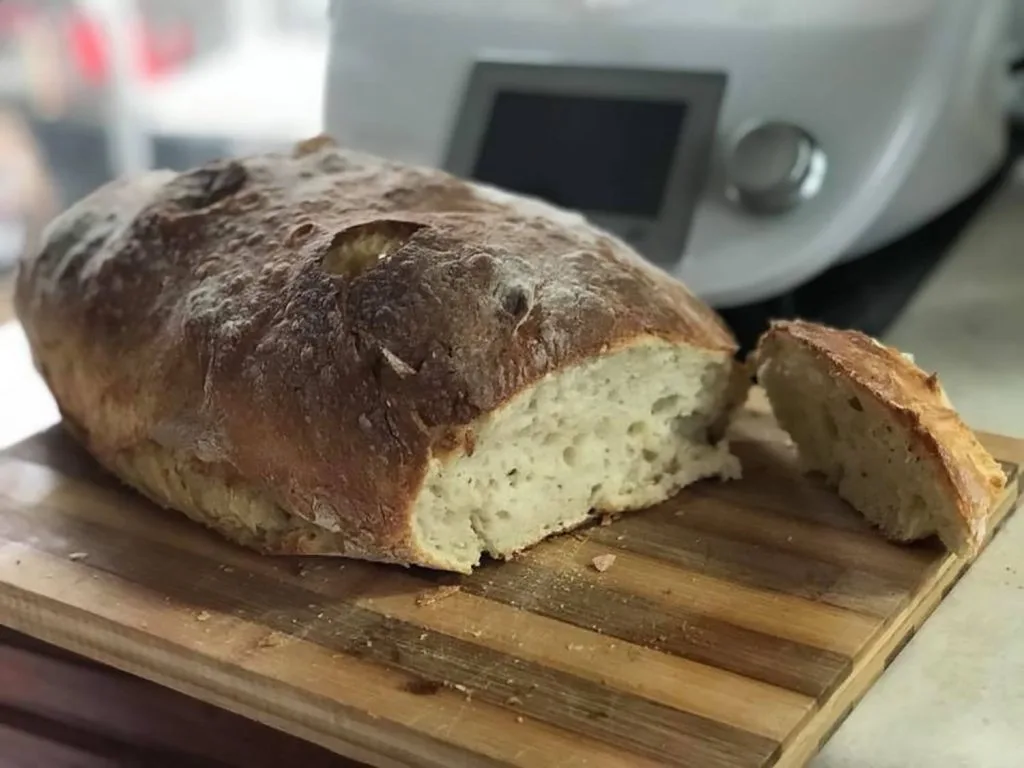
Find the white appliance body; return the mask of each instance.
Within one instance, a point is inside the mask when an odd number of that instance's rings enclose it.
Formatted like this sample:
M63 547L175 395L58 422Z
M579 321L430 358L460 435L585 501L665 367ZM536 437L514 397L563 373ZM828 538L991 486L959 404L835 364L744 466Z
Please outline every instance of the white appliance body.
M725 83L684 245L676 262L663 265L714 305L730 306L776 295L798 285L838 262L879 246L935 216L971 192L999 166L1006 152L1007 52L1009 41L1009 4L1003 0L686 0L371 0L333 0L324 128L346 145L417 164L444 167L465 105L469 79L477 62L488 61L723 74ZM817 182L783 211L754 211L737 203L730 191L737 156L735 143L749 127L778 121L801 130L815 141Z

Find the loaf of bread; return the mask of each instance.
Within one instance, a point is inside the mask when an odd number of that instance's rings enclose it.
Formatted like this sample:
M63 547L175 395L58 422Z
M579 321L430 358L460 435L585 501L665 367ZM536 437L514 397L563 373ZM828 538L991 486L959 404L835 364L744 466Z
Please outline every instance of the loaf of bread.
M861 333L835 329L808 322L775 322L761 339L755 353L758 381L764 386L779 424L791 435L807 468L824 474L840 495L891 539L908 542L936 534L950 550L967 555L974 553L985 539L988 514L1007 482L1002 469L953 409L935 374L924 373L910 357Z
M21 265L15 302L39 370L55 397L68 428L104 466L158 503L178 510L233 540L267 553L347 556L466 572L486 553L502 558L600 514L652 506L698 478L736 476L740 468L722 438L729 410L744 397L745 381L734 364L735 340L713 311L618 240L570 212L451 176L341 149L324 136L300 144L294 152L213 163L186 173L156 172L106 185L62 214L49 226L42 248Z

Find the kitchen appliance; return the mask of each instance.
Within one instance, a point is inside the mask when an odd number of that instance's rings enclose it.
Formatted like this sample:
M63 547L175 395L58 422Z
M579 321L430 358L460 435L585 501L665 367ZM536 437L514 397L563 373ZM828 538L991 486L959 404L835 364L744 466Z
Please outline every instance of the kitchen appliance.
M838 262L880 246L944 211L980 185L1005 158L1010 4L1004 0L771 0L515 0L333 0L325 111L325 128L349 146L441 168L574 207L635 245L647 258L675 274L713 304L728 307L785 292Z

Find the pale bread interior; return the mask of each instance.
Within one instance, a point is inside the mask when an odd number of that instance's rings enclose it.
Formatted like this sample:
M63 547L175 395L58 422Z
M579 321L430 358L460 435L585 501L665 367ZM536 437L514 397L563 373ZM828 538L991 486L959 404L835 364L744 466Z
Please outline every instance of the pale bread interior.
M710 445L707 428L721 416L731 371L731 355L653 341L633 346L549 376L476 424L473 454L432 462L413 512L413 532L419 546L452 570L466 571L478 562L483 553L506 557L556 532L570 529L591 519L592 513L632 510L662 502L684 486L707 476L738 477L740 466L725 444Z
M759 362L758 380L765 388L778 422L790 434L799 449L801 460L808 470L821 472L844 499L893 540L908 542L938 534L947 547L957 552L971 549L970 535L955 503L938 474L944 470L936 460L924 453L920 444L894 412L850 378L831 376L824 362L797 342L784 337L774 340Z

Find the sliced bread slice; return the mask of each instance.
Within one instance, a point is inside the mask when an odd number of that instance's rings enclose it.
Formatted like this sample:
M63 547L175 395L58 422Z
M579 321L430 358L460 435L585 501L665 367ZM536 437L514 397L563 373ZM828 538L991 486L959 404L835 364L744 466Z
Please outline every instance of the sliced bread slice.
M908 542L936 534L950 550L967 555L975 553L985 538L989 511L1007 483L1002 469L952 407L936 376L919 369L912 358L859 332L839 330L804 321L775 322L760 340L754 356L758 379L766 391L778 421L796 442L805 469L822 473L845 499L892 540Z

